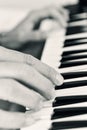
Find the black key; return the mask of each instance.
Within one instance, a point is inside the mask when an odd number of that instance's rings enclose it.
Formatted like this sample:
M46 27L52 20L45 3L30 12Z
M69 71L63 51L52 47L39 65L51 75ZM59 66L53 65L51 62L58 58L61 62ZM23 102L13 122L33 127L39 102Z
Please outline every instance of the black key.
M60 66L60 68L70 67L74 66L83 65L87 65L87 61L83 60L85 61L75 61L69 62L70 61L65 62L62 62Z
M83 20L87 19L87 12L84 11L84 13L78 13L72 14L71 12L70 16L70 20L68 21L72 21L70 22L75 21Z
M86 41L82 42L78 42L76 41L74 42L66 42L64 43L64 47L67 47L80 45L87 44L87 42Z
M75 78L79 77L83 77L87 76L87 71L82 72L84 71L80 72L73 72L65 73L61 73L65 80L66 79Z
M82 18L78 18L73 16L70 16L69 24L71 22L83 20L87 19L85 18L87 17Z
M71 43L75 42L73 43L77 42L76 41L85 39L87 38L77 38L73 39L69 39L65 40L65 44L70 42Z
M59 86L55 86L56 91L57 90L61 89L72 88L76 87L83 86L83 90L84 88L84 86L87 85L87 80L80 80L82 81L78 81L66 82L62 84L64 85Z
M85 114L87 114L87 107L74 107L72 108L60 108L54 109L53 114L51 118L51 120L62 118L73 116Z
M87 26L85 25L86 26L81 26L69 27L68 26L67 31L66 35L77 34L78 33L87 32Z
M87 17L82 18L78 18L71 16L69 22L68 23L76 21L85 20L87 19Z
M79 50L67 51L63 52L62 56L66 56L71 54L75 54L80 53L87 52L87 49L83 49L85 50Z
M76 21L85 20L87 19L87 16L86 13L84 17L80 17L80 16L80 14L79 14L75 15L77 14L73 15L70 15L70 19L69 22L72 22ZM79 17L77 16L78 15L79 15ZM81 14L81 15L82 15L83 14Z
M69 60L73 60L80 59L87 58L87 55L85 53L84 55L80 55L76 56L77 55L67 56L63 56L61 60L61 62L64 62Z
M66 129L67 130L67 129L78 128L82 128L87 127L87 121L83 120L79 120L81 121L72 121L58 122L53 122L52 124L52 128L48 129L51 130L62 130Z
M81 18L80 16L79 18L74 16L73 14L72 16L70 16L69 24L71 22L83 20L86 20L87 19L87 15L84 16L86 17Z
M53 107L58 107L59 106L73 104L77 103L86 102L87 100L87 95L82 95L80 96L66 96L60 97L56 97L53 103Z

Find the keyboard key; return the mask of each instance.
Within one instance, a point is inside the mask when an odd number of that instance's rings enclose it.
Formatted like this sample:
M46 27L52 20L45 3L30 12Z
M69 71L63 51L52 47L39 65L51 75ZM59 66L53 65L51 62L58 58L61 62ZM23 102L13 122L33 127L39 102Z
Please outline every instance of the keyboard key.
M61 60L61 62L65 62L66 61L79 59L87 58L87 55L79 55L77 56L73 55L75 56L71 55L73 56L67 55L69 56L63 56Z
M80 95L76 96L66 96L60 97L56 97L53 103L53 107L58 107L59 106L73 104L83 102L87 102L87 95Z
M87 107L76 107L72 108L60 108L54 109L53 114L51 118L53 121L53 119L57 119L67 117L78 115L87 114Z
M62 84L64 85L59 86L55 86L56 91L57 90L61 89L72 88L76 87L83 86L87 85L87 80L81 80L83 81L78 81L66 82ZM84 90L84 87L83 88Z
M83 49L85 50L79 50L67 51L63 52L62 56L65 56L73 54L80 53L87 52L87 49Z
M64 130L67 129L65 130L70 129L71 130L73 128L82 128L87 127L87 121L82 121L84 120L80 121L70 121L60 122L56 122L52 123L52 128L49 130Z
M76 26L74 27L69 27L68 26L66 35L77 34L78 33L87 32L87 26Z
M75 39L69 40L65 40L64 45L64 47L73 46L83 44L87 44L87 39L85 38L83 39Z
M83 77L87 76L87 71L82 72L84 71L80 72L73 72L65 73L61 73L65 80L66 79L75 78L79 77Z

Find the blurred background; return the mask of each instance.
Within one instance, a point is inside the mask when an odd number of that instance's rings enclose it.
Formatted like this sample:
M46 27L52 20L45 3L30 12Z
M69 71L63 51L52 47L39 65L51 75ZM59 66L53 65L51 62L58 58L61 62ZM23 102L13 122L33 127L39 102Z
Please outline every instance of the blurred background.
M51 5L54 4L61 5L59 4L63 5L70 4L68 5L73 4L78 2L78 0L0 0L0 32L5 31L7 31L11 29L26 16L28 12L34 9L41 8L45 6Z
M0 0L0 7L7 7L12 8L16 8L20 9L18 8L23 9L27 9L31 8L29 9L41 7L46 5L53 4L53 3L56 4L67 4L65 3L71 4L76 2L77 1L79 0Z

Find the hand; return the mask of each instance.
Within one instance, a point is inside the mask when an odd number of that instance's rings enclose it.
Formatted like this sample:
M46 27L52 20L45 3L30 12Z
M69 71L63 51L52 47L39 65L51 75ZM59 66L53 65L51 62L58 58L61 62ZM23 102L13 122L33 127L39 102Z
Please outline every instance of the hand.
M15 51L1 47L0 48L0 99L3 100L19 104L30 109L29 114L18 112L9 112L4 110L0 110L0 128L20 128L33 123L38 120L36 116L34 114L35 112L43 107L44 102L45 102L52 99L54 95L54 85L60 85L63 83L63 79L61 75L52 68L45 64L41 62L35 58L30 55L25 54Z
M2 36L0 38L0 42L2 46L12 49L18 49L22 46L23 46L27 41L29 45L29 42L35 42L42 41L46 40L49 35L49 33L44 32L46 31L42 31L38 28L39 29L35 29L43 20L48 18L52 19L55 23L64 28L67 26L68 16L68 11L65 9L61 7L51 6L52 7L48 7L41 9L33 11L27 15L28 16L12 30L9 32L2 34Z

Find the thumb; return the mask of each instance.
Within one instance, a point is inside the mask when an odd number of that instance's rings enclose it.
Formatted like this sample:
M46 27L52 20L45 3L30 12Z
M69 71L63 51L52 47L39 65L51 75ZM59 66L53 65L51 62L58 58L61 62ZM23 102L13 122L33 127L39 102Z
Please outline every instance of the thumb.
M48 35L48 33L41 31L37 30L39 31L34 31L30 32L29 36L29 40L32 41L43 41L47 39Z

